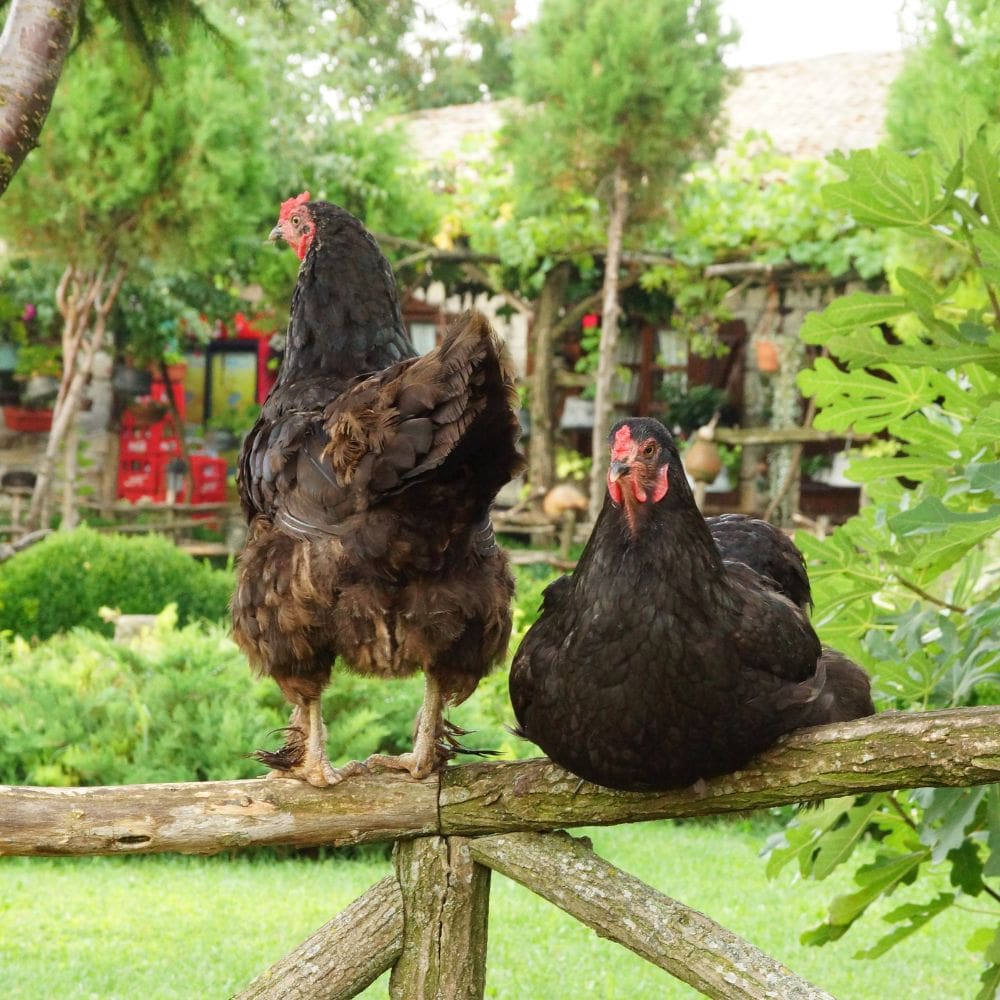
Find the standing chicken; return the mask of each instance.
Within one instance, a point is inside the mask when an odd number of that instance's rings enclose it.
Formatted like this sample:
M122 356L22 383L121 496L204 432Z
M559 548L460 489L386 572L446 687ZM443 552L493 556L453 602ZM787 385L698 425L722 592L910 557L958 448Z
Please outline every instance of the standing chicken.
M249 527L232 604L234 636L257 672L272 676L294 708L284 747L256 755L276 773L325 787L365 768L355 761L336 769L327 760L320 698L337 655L356 672L396 678L424 670L425 694L412 751L393 758L374 754L368 762L402 769L422 778L445 760L443 708L463 701L507 651L513 583L504 554L496 547L489 511L498 489L521 468L513 378L503 346L481 314L467 313L449 330L440 346L418 359L403 328L392 272L374 240L357 219L336 205L309 201L307 194L284 203L273 236L287 240L302 261L291 308L285 356L275 385L243 447L237 480Z
M620 421L612 430L607 498L575 573L557 580L545 592L542 613L521 644L511 668L510 694L522 735L539 745L553 760L579 776L610 787L635 790L679 787L735 770L785 732L803 726L872 714L866 675L842 656L829 673L818 640L797 600L808 600L808 580L790 600L758 567L782 561L769 547L782 544L762 529L738 521L715 525L718 544L695 504L672 435L654 419ZM756 556L726 557L727 543L735 554L750 531L758 541Z

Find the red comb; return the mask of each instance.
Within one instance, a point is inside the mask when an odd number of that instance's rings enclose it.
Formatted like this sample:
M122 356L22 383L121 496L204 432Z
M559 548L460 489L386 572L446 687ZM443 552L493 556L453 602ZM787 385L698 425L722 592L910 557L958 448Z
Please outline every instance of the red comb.
M281 205L279 216L279 220L284 220L288 218L294 210L310 200L310 194L307 190L297 196L284 201Z
M611 451L611 458L615 459L627 456L629 450L629 446L633 443L633 439L630 428L626 425L622 425L614 435Z

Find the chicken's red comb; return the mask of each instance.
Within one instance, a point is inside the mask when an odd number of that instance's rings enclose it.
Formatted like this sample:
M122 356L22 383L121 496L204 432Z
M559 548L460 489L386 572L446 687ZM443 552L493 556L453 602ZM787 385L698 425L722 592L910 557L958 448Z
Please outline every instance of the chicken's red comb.
M293 211L310 200L310 194L307 190L297 196L284 201L281 205L279 216L279 221L283 221L289 217Z
M625 456L629 453L629 448L633 443L633 439L631 431L627 425L622 425L615 434L611 449L611 456L613 460L621 458Z

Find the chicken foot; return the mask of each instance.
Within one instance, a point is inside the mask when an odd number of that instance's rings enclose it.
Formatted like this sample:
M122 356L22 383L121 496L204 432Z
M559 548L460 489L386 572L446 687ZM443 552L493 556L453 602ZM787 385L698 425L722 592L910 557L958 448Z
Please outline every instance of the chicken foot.
M365 762L365 767L380 766L409 772L411 776L417 779L425 778L440 766L442 761L438 752L438 745L443 729L443 715L444 699L439 683L426 672L424 699L420 712L412 751L398 755L373 754Z
M351 761L339 768L334 768L329 761L325 749L327 730L322 718L321 704L319 698L308 699L294 707L284 744L277 752L260 751L255 755L259 761L273 768L266 777L273 778L292 778L306 782L315 787L326 787L334 785L348 777L367 772L366 766L358 761Z

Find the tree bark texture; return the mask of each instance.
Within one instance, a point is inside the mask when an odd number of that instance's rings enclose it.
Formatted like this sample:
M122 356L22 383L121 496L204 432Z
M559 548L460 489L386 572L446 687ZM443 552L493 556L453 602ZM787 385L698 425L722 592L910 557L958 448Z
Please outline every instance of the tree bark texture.
M301 945L256 977L234 1000L346 1000L359 994L398 959L403 947L403 903L398 881L391 874L381 880L332 920L319 929Z
M421 782L394 771L357 776L324 791L287 779L68 788L0 786L0 855L76 855L171 852L206 854L252 845L342 845L431 835L472 835L612 824L675 817L703 816L889 789L935 786L965 787L1000 781L1000 706L919 713L894 712L789 734L739 772L709 780L701 791L690 788L658 793L618 792L583 782L545 759L451 767Z
M831 996L813 986L749 943L699 912L664 895L597 856L584 841L560 833L540 834L523 833L480 838L471 842L472 857L507 876L556 905L596 931L598 935L615 941L711 998L722 1000L761 1000L778 997L784 1000L832 1000Z
M438 831L438 779L417 782L400 772L356 776L329 789L315 789L295 780L266 778L235 781L71 788L35 788L0 786L0 855L75 855L174 852L205 855L248 846L269 845L319 846L389 841Z
M473 861L469 841L464 838L425 837L398 843L395 850L395 867L402 894L404 929L402 952L395 965L390 980L390 997L394 1000L482 1000L485 982L490 871Z
M613 409L613 380L617 363L618 328L620 311L619 294L619 274L624 230L629 208L628 184L622 166L617 163L612 178L612 192L610 204L603 288L602 320L594 413L589 520L595 521L603 503L608 462L606 438L610 429Z
M81 0L12 0L0 39L0 196L4 192L29 152L34 148L49 111L77 20Z
M554 406L553 356L556 325L570 276L570 264L561 262L547 272L538 300L531 332L531 344L534 366L530 379L530 401L531 431L529 441L529 459L528 480L534 490L548 491L555 483Z

